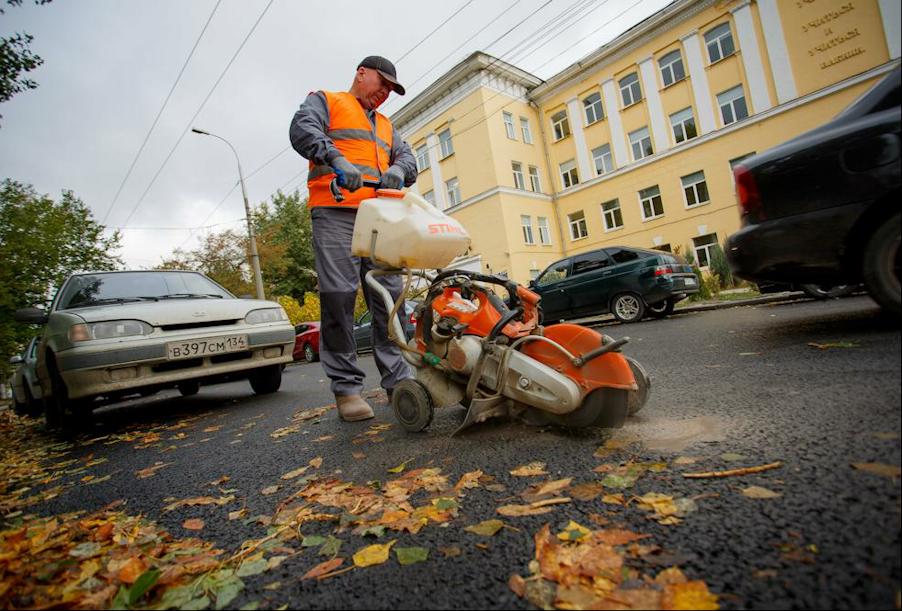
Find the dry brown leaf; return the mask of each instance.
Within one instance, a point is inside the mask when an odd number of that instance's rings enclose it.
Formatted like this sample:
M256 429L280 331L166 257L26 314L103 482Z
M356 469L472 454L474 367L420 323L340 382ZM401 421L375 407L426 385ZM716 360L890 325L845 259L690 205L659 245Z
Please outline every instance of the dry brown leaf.
M858 470L890 478L897 479L902 475L902 470L899 465L893 465L882 463L869 462L867 463L853 463L852 467Z
M282 480L289 480L295 478L304 473L309 469L309 464L308 466L304 466L286 473L279 478Z
M763 487L755 486L752 486L742 489L742 494L748 498L759 499L769 499L781 497L782 494Z
M316 457L312 459L311 459L308 464L314 468L317 469L321 466L323 462L323 458L321 457Z
M273 485L264 488L261 490L261 494L264 495L269 495L273 494L279 490L280 489L280 485Z
M512 517L517 517L537 515L548 513L553 510L549 507L534 507L530 505L505 505L500 507L496 511L502 515Z
M205 524L204 520L197 518L190 518L192 519L187 519L182 523L183 528L190 530L201 530L204 528Z
M316 565L301 577L302 580L318 578L335 570L344 562L344 558L340 557L336 557Z
M512 476L525 477L547 475L547 471L545 471L546 463L542 462L534 462L520 466L509 472Z
M600 482L587 482L577 485L571 486L568 491L571 496L577 500L582 501L590 501L595 499L603 492L604 488Z

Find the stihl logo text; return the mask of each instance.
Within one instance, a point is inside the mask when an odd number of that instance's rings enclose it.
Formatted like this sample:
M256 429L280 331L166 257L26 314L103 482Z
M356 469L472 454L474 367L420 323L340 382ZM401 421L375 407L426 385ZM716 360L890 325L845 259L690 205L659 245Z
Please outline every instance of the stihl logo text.
M430 224L428 226L430 234L445 233L452 233L463 234L464 232L461 227L447 224Z

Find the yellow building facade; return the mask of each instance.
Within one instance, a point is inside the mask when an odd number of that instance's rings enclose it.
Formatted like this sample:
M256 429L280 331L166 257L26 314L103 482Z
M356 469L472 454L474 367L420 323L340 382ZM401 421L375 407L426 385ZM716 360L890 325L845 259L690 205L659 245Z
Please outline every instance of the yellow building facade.
M559 258L606 246L623 245L689 253L704 268L714 247L740 227L731 168L743 159L827 122L900 62L900 4L898 0L678 0L545 82L502 60L477 51L452 69L392 116L393 123L417 155L420 173L415 190L466 226L473 240L470 256L460 266L505 275L524 284Z

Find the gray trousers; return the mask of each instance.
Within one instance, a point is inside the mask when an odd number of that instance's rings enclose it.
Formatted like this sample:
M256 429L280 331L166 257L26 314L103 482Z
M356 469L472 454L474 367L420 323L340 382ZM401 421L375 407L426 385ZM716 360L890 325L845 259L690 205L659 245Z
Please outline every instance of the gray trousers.
M314 207L311 212L315 266L318 277L321 310L320 315L320 358L324 370L331 381L331 390L336 395L352 395L361 393L365 374L357 364L356 346L353 334L355 301L358 287L362 285L366 303L373 315L371 329L374 358L382 378L381 386L389 391L403 379L412 377L412 372L400 353L400 349L388 339L387 317L389 313L381 297L374 294L365 281L365 274L374 267L370 259L351 256L351 246L356 210L324 207ZM378 281L389 290L396 301L403 289L402 276L383 276Z

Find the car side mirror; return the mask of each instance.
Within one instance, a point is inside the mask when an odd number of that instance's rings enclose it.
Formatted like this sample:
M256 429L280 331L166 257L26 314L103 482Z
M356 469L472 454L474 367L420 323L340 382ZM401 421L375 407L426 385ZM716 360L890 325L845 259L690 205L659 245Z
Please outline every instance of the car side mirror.
M9 364L13 365L17 365L23 363L24 359L19 355L15 355L9 359Z
M47 322L49 316L47 312L40 308L24 308L16 310L14 314L14 319L18 322L43 325Z

